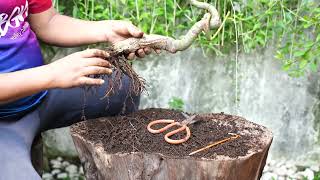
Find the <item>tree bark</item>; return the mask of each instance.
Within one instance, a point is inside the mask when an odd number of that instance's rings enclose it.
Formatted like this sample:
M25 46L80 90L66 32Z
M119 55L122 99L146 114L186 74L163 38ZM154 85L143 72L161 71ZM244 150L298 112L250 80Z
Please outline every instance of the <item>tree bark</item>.
M71 127L71 134L82 163L83 163L87 180L204 180L209 179L238 180L252 180L260 178L265 165L269 149L273 138L271 132L266 128L245 120L242 118L237 119L234 124L244 130L240 133L255 134L255 138L251 141L260 143L259 148L253 146L245 156L233 158L221 155L217 155L214 159L198 158L190 156L175 158L170 157L157 153L147 153L139 152L110 154L104 150L103 145L99 140L89 140L83 137L81 131L77 124ZM259 131L249 132L247 129L253 126L259 126ZM85 131L92 131L87 126ZM210 114L204 114L203 116L210 116ZM221 123L225 123L222 119Z

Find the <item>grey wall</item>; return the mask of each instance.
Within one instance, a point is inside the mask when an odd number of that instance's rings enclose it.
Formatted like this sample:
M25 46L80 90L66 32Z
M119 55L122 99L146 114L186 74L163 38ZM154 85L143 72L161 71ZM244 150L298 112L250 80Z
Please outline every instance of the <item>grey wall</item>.
M182 98L186 105L185 110L191 112L222 112L234 114L242 116L252 121L268 127L274 132L274 142L271 149L271 156L276 159L281 158L301 160L306 158L315 161L319 161L320 146L317 145L319 129L320 113L318 113L319 105L319 74L315 73L299 78L292 78L282 71L280 63L273 58L274 50L270 48L262 52L258 52L250 54L240 54L237 63L233 54L225 57L205 57L200 49L194 48L184 52L171 55L163 54L159 56L153 56L136 63L135 67L139 73L146 79L149 84L149 96L142 95L141 108L154 107L168 107L168 101L174 96ZM71 147L72 142L69 137L67 141L65 136L55 136L51 131L50 138L46 135L47 139L46 142L52 141L61 142L67 146L56 144L60 147ZM70 148L67 152L73 152ZM53 143L48 143L52 145L57 146Z

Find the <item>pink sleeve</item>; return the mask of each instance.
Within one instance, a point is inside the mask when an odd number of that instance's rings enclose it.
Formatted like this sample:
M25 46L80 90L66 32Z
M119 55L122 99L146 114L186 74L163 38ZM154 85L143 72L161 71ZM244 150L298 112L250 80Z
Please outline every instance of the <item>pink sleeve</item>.
M43 12L47 10L52 7L52 1L50 0L28 0L29 6L29 13L34 14Z

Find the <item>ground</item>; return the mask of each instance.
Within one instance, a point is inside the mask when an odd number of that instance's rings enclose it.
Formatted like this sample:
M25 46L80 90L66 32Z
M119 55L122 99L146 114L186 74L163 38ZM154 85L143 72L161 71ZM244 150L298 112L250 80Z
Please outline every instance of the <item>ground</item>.
M320 180L320 165L316 166L308 166L294 165L294 163L289 161L278 161L270 160L265 167L263 175L261 180ZM84 176L83 169L79 162L70 162L60 157L50 160L50 169L45 172L42 177L43 180L85 180Z
M84 180L84 174L83 169L80 163L79 162L71 161L64 160L63 158L59 157L55 158L57 159L53 159L49 160L49 169L45 170L45 171L42 176L42 179L45 180L54 180L58 179L65 180Z

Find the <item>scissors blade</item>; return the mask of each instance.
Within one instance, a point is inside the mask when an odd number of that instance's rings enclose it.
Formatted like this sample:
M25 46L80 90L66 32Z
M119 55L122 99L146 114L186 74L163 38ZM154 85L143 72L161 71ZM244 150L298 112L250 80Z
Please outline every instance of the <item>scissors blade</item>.
M194 120L197 115L194 115L190 116L184 113L183 113L186 118L186 119L181 122L183 124L188 125L186 124L191 124L197 121L195 120Z
M189 119L191 117L189 115L183 112L180 113L186 118L184 119Z

